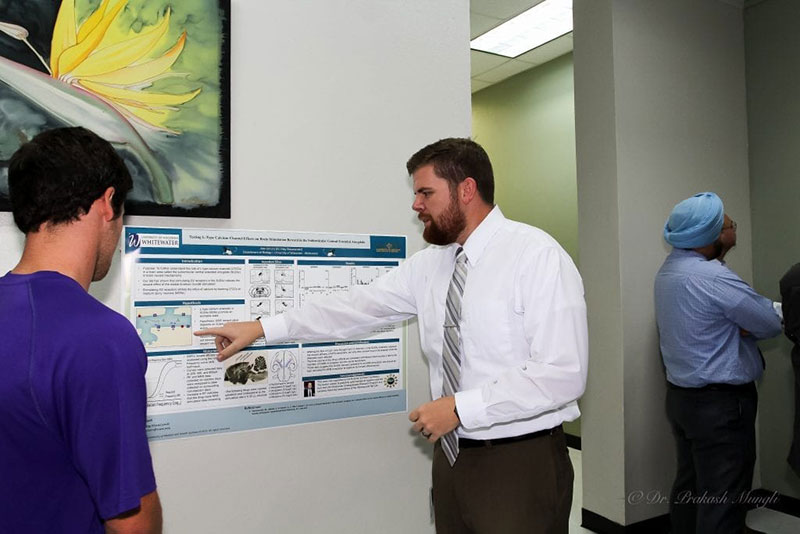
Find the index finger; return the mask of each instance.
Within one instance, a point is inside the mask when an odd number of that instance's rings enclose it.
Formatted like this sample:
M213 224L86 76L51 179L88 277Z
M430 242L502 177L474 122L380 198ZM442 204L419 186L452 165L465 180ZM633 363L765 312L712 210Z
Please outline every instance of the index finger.
M209 328L211 329L206 329L195 331L194 330L193 335L197 336L224 335L221 328Z
M417 409L416 409L411 412L410 411L409 417L408 417L410 421L415 422L419 419L419 413Z

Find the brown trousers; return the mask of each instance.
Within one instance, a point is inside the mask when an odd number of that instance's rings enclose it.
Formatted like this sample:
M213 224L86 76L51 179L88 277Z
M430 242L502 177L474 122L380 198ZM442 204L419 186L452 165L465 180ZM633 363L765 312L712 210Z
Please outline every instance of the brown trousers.
M483 447L462 449L454 466L450 467L439 442L435 446L432 472L434 513L437 534L567 534L572 495L574 473L568 454L563 430L559 429L550 434L523 441Z

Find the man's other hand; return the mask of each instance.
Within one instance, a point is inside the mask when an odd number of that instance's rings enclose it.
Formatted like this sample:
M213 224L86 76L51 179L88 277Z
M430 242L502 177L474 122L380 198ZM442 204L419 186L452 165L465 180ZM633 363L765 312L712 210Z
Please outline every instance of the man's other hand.
M459 419L455 413L455 398L451 396L440 398L434 401L426 403L414 410L409 415L409 420L414 422L412 429L420 434L431 443L436 442L442 435L446 434L456 428L460 423Z
M215 343L218 354L217 360L222 361L230 357L251 344L258 338L264 335L260 321L255 321L235 322L227 323L220 327L207 329L194 332L195 336L215 336Z

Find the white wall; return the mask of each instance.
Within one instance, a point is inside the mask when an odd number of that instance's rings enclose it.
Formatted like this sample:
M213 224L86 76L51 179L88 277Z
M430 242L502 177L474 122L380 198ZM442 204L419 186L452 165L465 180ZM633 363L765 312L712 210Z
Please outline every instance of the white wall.
M410 253L423 247L418 225L410 206L413 198L404 163L415 150L441 137L470 135L469 30L468 0L269 0L232 0L232 217L229 221L140 217L128 217L126 224L399 234L408 235ZM241 433L210 436L151 444L163 504L166 534L235 532L416 533L433 532L429 511L430 447L410 432L405 413ZM426 366L420 354L415 323L409 329L407 380L410 408L430 399ZM0 216L1 269L13 267L23 242L7 213ZM119 308L119 272L116 264L109 280L92 291L114 308Z
M579 0L575 1L575 71L578 169L580 266L586 283L591 347L589 385L583 403L583 458L584 508L624 525L667 513L667 503L634 504L627 499L636 493L668 495L674 475L674 445L664 411L665 381L659 353L652 294L654 276L669 249L661 237L664 221L675 203L695 193L711 189L721 195L727 212L739 223L738 246L728 257L730 264L746 281L752 277L742 8L719 0Z

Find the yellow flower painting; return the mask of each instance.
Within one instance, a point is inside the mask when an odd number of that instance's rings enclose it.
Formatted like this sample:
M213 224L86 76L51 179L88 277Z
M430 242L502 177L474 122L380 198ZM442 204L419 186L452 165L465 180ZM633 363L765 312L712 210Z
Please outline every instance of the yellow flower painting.
M229 217L229 190L227 125L229 2L225 0L184 0L177 2L142 0L77 0L8 2L0 0L0 162L7 160L16 148L42 130L59 126L85 126L109 140L125 158L135 184L127 209L129 213ZM7 188L4 169L0 167L0 209L7 209Z

